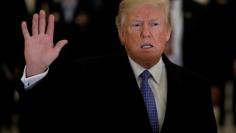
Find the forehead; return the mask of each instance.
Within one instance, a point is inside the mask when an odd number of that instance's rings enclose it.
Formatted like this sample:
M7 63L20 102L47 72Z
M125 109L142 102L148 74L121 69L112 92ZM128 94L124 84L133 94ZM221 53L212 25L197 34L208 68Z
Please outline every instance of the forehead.
M160 6L156 6L148 4L143 4L145 5L138 5L134 7L131 9L130 10L127 15L128 17L128 18L132 19L133 18L148 18L153 17L151 18L155 17L158 18L162 17L164 13L164 9Z

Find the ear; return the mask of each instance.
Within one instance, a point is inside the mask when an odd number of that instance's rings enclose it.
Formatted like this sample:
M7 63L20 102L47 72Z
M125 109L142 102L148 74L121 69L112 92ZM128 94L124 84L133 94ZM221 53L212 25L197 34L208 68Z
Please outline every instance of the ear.
M123 34L125 34L122 28L120 27L118 27L118 31L120 40L123 45L125 41L124 37L125 35Z
M168 29L166 33L166 41L169 41L170 37L172 33L172 27L171 26L168 26L167 30Z

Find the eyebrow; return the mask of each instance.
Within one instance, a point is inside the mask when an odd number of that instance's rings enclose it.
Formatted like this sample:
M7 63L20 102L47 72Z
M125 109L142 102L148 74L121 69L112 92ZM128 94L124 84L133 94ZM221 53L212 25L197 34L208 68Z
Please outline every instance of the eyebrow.
M143 22L143 20L139 20L136 19L132 20L130 21L132 22Z
M132 19L134 20L131 20L131 22L143 22L143 20L136 19ZM154 19L148 20L152 22L155 21L160 21L158 20L160 19L156 18Z
M159 19L157 18L156 19L152 19L149 21L159 21Z

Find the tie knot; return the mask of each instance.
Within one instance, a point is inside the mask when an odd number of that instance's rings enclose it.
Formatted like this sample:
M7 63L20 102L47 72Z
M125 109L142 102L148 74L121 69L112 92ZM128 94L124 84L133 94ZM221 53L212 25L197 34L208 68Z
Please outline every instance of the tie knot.
M151 74L148 70L144 70L140 75L140 77L143 79L141 80L146 80L150 78Z

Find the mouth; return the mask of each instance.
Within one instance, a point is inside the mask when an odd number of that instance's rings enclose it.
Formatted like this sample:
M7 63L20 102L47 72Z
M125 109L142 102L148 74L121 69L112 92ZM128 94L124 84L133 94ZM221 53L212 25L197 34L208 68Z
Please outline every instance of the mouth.
M149 49L155 47L151 44L142 44L140 47L140 48L145 49Z

